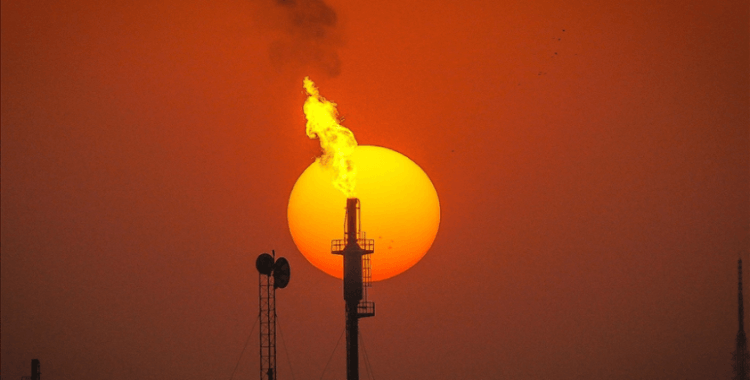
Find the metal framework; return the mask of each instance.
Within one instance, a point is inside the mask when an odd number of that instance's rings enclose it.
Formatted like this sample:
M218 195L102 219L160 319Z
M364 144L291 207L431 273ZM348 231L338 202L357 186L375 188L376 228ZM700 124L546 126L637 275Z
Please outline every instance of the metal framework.
M260 380L276 380L276 312L275 297L274 276L259 273L259 308L260 330Z
M358 198L347 198L347 204L344 231L345 238L332 241L331 248L332 254L343 255L344 267L344 292L346 319L347 373L347 380L359 380L358 329L358 322L360 318L371 317L375 315L375 303L367 300L367 290L371 285L370 254L374 253L374 239L366 239L365 234L361 232L360 207Z

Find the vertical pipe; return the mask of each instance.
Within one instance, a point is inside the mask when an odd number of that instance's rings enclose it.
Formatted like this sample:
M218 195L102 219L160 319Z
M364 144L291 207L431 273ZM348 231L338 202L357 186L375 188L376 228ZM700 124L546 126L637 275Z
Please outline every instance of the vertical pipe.
M358 327L357 304L354 304L347 302L346 307L346 334L347 356L347 380L359 380L358 355Z
M346 306L346 314L347 380L359 380L358 361L358 318L357 307L362 297L362 251L357 242L358 232L358 221L357 208L359 201L357 198L347 198L347 229L346 234L347 244L344 250L344 295Z
M347 201L347 225L346 237L347 243L343 253L344 269L344 298L348 303L353 302L356 306L362 298L362 251L357 243L358 231L357 207L359 202L358 198L349 198Z
M37 359L32 359L31 364L31 380L40 380L40 361Z
M360 201L356 198L347 198L347 245L356 244L357 242L358 229L357 220L357 206Z

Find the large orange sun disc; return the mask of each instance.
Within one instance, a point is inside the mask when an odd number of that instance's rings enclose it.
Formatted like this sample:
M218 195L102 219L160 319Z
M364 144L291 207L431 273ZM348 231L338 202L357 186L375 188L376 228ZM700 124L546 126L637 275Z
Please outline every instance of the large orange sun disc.
M356 169L356 197L360 199L362 231L366 233L366 238L375 240L375 252L371 255L372 277L374 281L386 279L402 273L417 263L431 247L438 230L440 219L440 210L438 196L430 179L418 165L402 154L386 148L374 146L358 146L353 153L351 159ZM288 208L288 219L291 235L297 247L310 263L324 272L340 279L343 275L343 256L330 254L331 240L343 238L346 197L331 184L332 172L315 161L300 175L291 193Z

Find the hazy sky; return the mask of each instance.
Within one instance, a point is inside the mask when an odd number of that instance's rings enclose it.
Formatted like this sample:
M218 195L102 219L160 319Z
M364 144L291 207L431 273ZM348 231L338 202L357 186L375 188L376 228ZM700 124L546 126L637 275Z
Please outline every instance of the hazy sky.
M376 379L728 379L736 329L736 262L750 247L750 35L748 1L328 1L276 5L273 0L179 1L1 1L2 137L2 378L11 380L30 374L30 359L39 358L44 379L229 379L258 314L256 255L274 249L292 264L291 284L279 294L278 379L344 379L344 340L322 372L345 326L341 282L312 267L294 247L287 227L286 206L294 182L320 150L304 133L302 77L309 74L338 108L360 144L385 146L407 155L430 175L440 198L443 219L434 245L419 264L397 277L376 283L369 296L377 303L377 316L361 321L361 332ZM235 379L258 378L257 326L235 373Z

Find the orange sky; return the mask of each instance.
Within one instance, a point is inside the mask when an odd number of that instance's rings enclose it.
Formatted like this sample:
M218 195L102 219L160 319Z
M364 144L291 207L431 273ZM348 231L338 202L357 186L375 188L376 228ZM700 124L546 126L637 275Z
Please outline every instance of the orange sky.
M671 1L545 2L514 1L328 2L338 21L323 39L309 39L310 24L292 28L273 1L187 1L177 2L3 1L1 10L2 273L2 376L11 380L29 374L30 359L39 358L47 379L226 379L231 375L258 311L255 256L271 249L290 260L293 278L276 303L286 348L279 347L279 379L291 378L286 351L296 379L319 378L345 324L340 282L310 266L296 249L287 230L286 207L291 187L320 149L304 132L302 77L309 74L338 109L360 144L384 146L406 154L429 174L441 200L441 226L432 249L415 267L370 289L378 314L360 325L375 376L381 379L536 379L729 378L736 325L736 259L750 259L749 111L750 107L748 1ZM257 326L234 378L257 377ZM340 345L324 379L344 377L344 345ZM317 56L317 62L294 55L299 48Z

